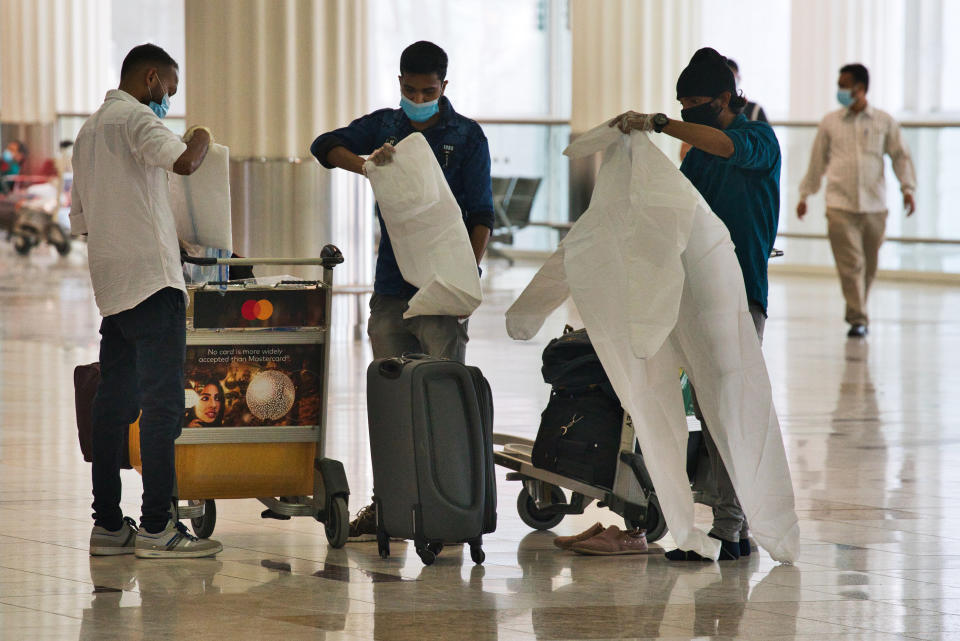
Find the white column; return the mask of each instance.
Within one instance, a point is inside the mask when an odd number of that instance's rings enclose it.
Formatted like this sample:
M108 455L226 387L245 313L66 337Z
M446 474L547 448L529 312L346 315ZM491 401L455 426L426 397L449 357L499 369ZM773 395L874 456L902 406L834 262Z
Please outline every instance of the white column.
M54 123L59 112L90 113L99 106L106 91L118 81L108 78L111 12L109 0L5 0L0 6L0 116L5 123Z
M676 80L697 47L700 35L698 0L571 0L572 58L572 104L571 127L574 134L582 132L627 109L650 112L676 110Z
M348 123L365 112L365 61L366 3L362 0L185 0L186 42L187 123L210 126L217 141L231 147L231 187L233 204L234 242L238 252L250 256L317 256L324 243L338 244L347 259L345 267L337 270L338 284L372 284L373 200L364 178L324 169L310 156L309 147L316 135ZM283 272L310 275L316 271L290 269Z
M871 75L869 98L872 103L893 113L904 108L903 88L906 11L904 0L793 0L791 15L791 62L789 71L791 79L790 120L818 120L828 111L838 107L835 97L838 71L843 64L859 62L867 66ZM914 11L912 0L910 11Z
M699 0L571 0L572 80L571 136L575 136L627 110L677 115L676 80L700 44ZM570 162L570 215L573 220L587 208L597 169L595 158L581 158ZM679 159L680 143L671 137L654 137L655 142L669 157Z
M186 81L190 87L187 105L188 120L209 125L237 156L306 157L311 140L320 132L347 122L361 114L366 104L363 80L366 76L364 48L365 2L349 0L186 0Z

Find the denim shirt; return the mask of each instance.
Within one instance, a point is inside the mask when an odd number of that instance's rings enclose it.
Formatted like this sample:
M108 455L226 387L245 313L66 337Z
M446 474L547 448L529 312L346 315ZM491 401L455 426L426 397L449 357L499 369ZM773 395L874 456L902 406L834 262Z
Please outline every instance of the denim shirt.
M741 113L723 132L733 141L734 153L729 159L715 156L696 148L690 149L679 169L699 191L713 211L725 224L729 231L743 275L748 300L761 305L765 312L767 307L768 285L767 265L777 232L779 214L781 155L779 144L771 125L758 121L749 121Z
M490 170L490 158L487 140L479 124L456 113L446 96L439 99L440 118L437 124L421 132L432 149L463 215L464 222L468 230L480 224L493 230L494 216ZM311 144L311 152L325 168L334 168L327 160L328 153L339 145L358 155L368 155L386 143L395 144L416 131L402 109L382 109L357 119L347 126L321 135ZM379 294L410 299L418 289L404 281L396 260L385 224L377 205L376 212L381 228L381 239L379 248L374 289Z

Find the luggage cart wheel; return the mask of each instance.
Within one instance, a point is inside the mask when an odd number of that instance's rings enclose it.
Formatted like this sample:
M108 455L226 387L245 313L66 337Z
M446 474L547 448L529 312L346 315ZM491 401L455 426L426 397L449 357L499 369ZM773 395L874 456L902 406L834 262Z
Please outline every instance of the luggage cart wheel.
M438 556L434 552L429 549L425 547L423 548L418 548L417 553L424 565L428 566L433 564Z
M518 513L524 523L536 530L548 530L561 522L565 515L561 513L552 513L538 508L534 499L530 495L525 487L518 494L517 505ZM567 500L562 490L556 486L550 486L550 499L552 504L566 504Z
M17 235L14 239L13 245L16 251L19 255L28 255L34 246L33 242L29 238Z
M660 508L659 501L655 494L651 494L647 508L646 518L642 521L624 520L628 529L642 528L646 530L646 536L648 543L653 543L661 539L667 533L667 524Z
M347 503L344 497L340 496L334 496L331 500L326 512L325 531L330 546L336 549L342 548L346 543L349 533L349 516Z
M203 515L199 517L191 519L191 523L195 536L201 539L209 538L213 534L216 522L216 508L215 501L211 499L203 501ZM202 501L190 501L191 504L198 504Z
M482 565L485 559L485 554L480 545L471 544L470 548L470 552L471 558L476 565Z

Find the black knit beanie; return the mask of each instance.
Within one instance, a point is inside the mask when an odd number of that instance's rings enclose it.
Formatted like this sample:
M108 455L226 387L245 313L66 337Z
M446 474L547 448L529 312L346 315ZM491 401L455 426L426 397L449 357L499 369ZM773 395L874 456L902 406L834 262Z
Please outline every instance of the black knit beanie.
M733 71L728 67L726 58L710 47L706 47L695 52L688 65L681 73L677 82L677 99L699 96L714 98L724 91L730 91L732 95L736 96L736 86Z

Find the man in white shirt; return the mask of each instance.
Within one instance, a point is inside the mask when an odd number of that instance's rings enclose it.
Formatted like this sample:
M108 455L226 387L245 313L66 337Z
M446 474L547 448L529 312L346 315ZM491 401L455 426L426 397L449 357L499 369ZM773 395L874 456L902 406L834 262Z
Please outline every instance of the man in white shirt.
M206 130L193 129L181 140L160 121L178 89L178 64L161 48L148 44L132 48L122 64L120 88L108 92L103 105L83 125L74 144L71 225L75 234L87 234L90 272L96 301L102 315L100 355L101 377L93 407L93 462L92 466L94 523L89 546L91 555L135 554L144 558L208 557L223 549L219 542L193 538L171 512L175 480L174 440L180 435L184 401L185 315L186 295L174 218L168 202L167 171L189 176L202 164L211 138ZM141 410L140 423L143 493L141 526L121 513L120 459L126 432Z
M869 105L866 96L869 84L868 70L862 64L849 64L840 69L837 98L844 108L827 114L820 124L813 148L808 172L801 184L797 214L802 219L807 213L806 197L818 191L823 174L827 174L826 202L829 236L846 303L845 320L850 324L849 337L861 338L866 336L869 319L866 312L867 296L876 273L879 250L883 241L887 216L883 155L889 155L902 192L904 208L908 217L915 212L914 192L916 185L915 171L909 151L901 136L899 124L887 113Z

